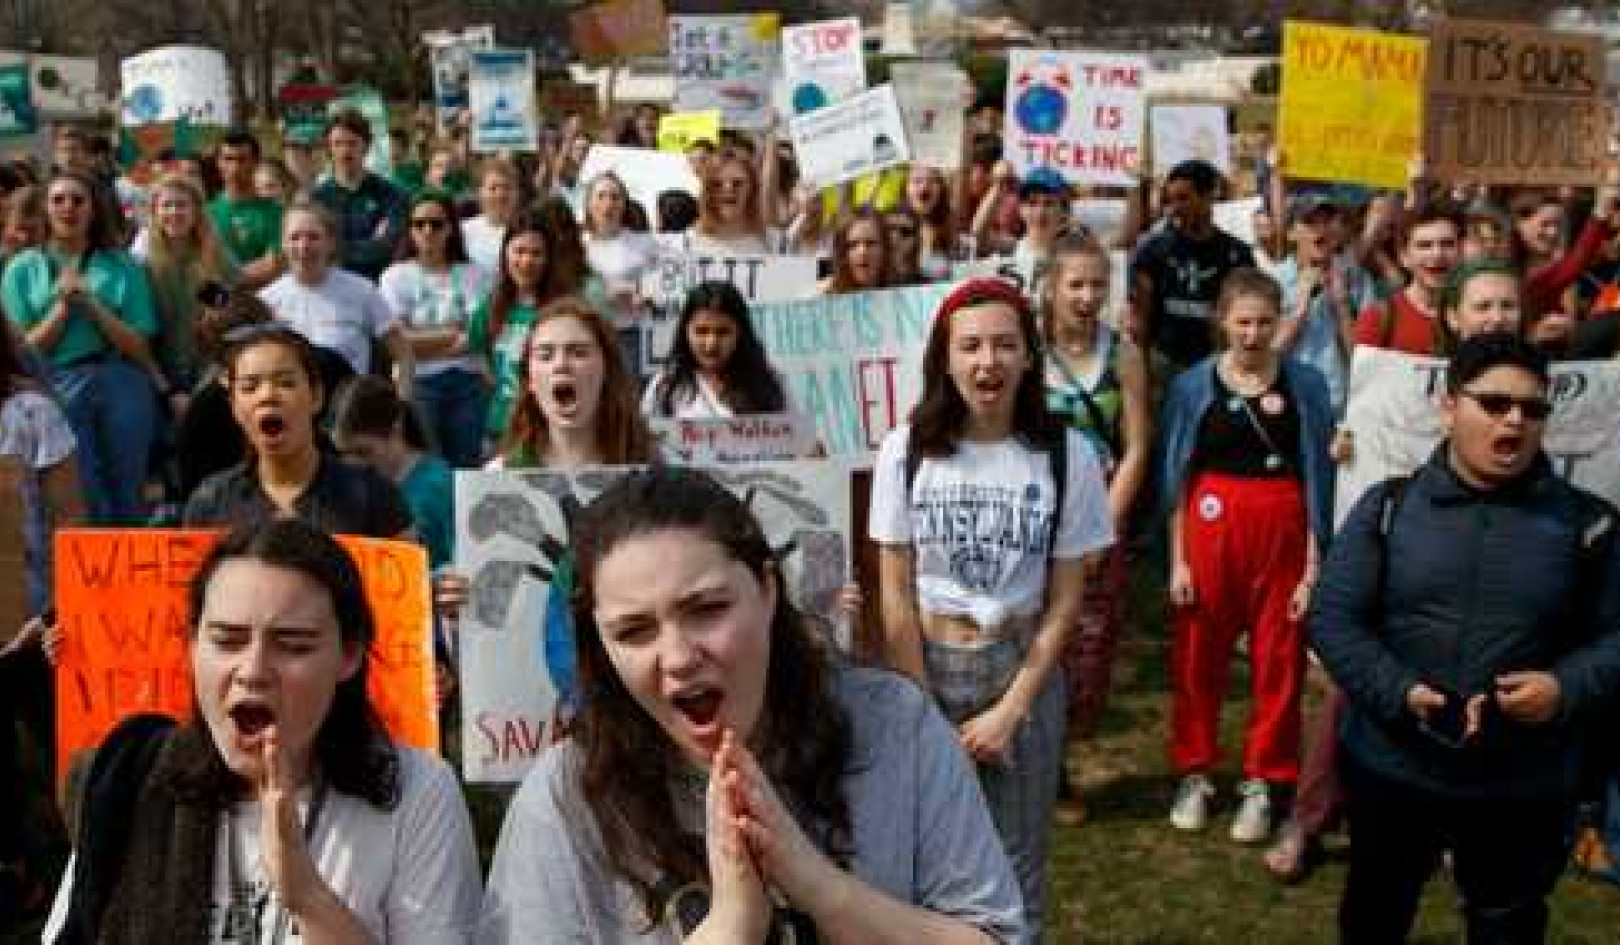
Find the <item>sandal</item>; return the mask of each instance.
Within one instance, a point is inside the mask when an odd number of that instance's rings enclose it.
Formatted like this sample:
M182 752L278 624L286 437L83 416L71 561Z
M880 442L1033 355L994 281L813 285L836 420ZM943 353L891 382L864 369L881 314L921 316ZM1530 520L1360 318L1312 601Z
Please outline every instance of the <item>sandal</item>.
M1290 819L1279 831L1275 841L1262 857L1266 869L1277 880L1286 885L1293 885L1305 880L1321 859L1321 847L1316 838L1306 834L1302 827Z

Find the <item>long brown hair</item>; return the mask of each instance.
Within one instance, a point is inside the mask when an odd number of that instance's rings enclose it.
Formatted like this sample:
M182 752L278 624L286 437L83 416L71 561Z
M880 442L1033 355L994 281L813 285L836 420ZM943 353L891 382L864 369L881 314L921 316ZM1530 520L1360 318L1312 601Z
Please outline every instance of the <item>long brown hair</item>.
M895 266L888 240L883 217L879 212L869 207L861 207L845 216L836 229L832 238L833 273L827 286L828 294L839 294L874 290L888 287L893 283ZM876 231L881 258L878 274L878 285L869 287L856 284L849 260L850 245L854 228L862 224L873 227Z
M740 168L746 175L744 214L748 228L763 238L768 230L759 198L759 173L754 164L736 155L728 155L723 152L712 163L700 186L699 217L694 229L700 235L710 236L717 235L717 229L720 224L718 183L723 169L730 167Z
M541 305L564 294L559 290L553 237L544 220L534 213L520 211L506 230L500 247L497 278L488 302L489 312L487 341L490 350L482 353L488 355L500 346L503 334L512 309L518 304L519 288L511 275L507 257L509 248L516 239L528 235L539 235L545 245L545 265L539 283L536 287L537 305Z
M1064 433L1064 424L1047 407L1043 347L1032 307L1019 289L1004 280L992 276L968 279L943 299L936 314L923 357L924 392L911 414L910 444L919 455L934 458L953 456L969 410L949 371L951 325L956 311L980 305L1001 304L1015 311L1030 363L1016 390L1012 426L1014 435L1036 450L1051 450Z
M640 412L634 388L617 341L617 335L600 312L578 297L563 297L541 309L524 342L517 375L517 397L501 453L510 461L524 464L536 462L545 454L549 433L544 414L530 389L529 350L536 330L546 322L569 317L584 324L596 342L603 359L604 373L595 422L596 445L602 464L617 465L651 462L656 456L655 443Z
M580 684L589 693L572 735L583 757L580 783L612 869L639 893L651 928L664 908L659 888L674 888L708 878L703 844L692 842L681 826L672 790L688 767L677 746L628 690L611 663L595 621L596 572L604 557L624 541L660 531L687 531L722 548L731 559L746 566L757 581L781 580L781 566L756 518L742 501L702 471L676 467L656 467L620 478L585 509L571 532L578 579L573 612ZM854 765L853 724L846 709L833 697L833 660L780 586L770 624L764 703L753 742L760 746L759 762L815 845L846 867L853 853L852 816L842 783Z

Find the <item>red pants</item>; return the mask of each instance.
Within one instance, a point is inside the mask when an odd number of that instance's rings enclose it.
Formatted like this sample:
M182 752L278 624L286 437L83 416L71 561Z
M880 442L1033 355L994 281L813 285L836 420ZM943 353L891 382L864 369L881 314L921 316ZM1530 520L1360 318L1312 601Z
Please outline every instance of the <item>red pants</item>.
M1209 770L1217 760L1219 711L1237 638L1248 630L1252 704L1246 732L1243 777L1290 785L1299 778L1300 707L1305 665L1302 623L1288 619L1289 601L1305 571L1308 529L1301 486L1293 479L1258 479L1202 474L1191 481L1182 515L1182 542L1193 583L1194 604L1174 609L1171 676L1173 689L1170 758L1178 773Z

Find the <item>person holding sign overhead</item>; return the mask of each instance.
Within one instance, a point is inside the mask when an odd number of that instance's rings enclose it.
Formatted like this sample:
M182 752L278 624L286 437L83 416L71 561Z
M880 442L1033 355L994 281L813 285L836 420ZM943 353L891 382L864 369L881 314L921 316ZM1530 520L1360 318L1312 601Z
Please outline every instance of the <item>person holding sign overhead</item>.
M788 410L788 399L781 379L771 366L752 324L747 304L738 289L728 282L714 280L697 284L687 295L676 329L667 366L648 384L641 403L642 414L650 418L698 419L723 418L759 413L776 413Z
M1018 942L1036 942L1042 929L1047 841L1063 762L1065 717L1062 654L1078 614L1085 572L1115 539L1097 454L1079 431L1069 429L1047 408L1043 351L1034 312L1021 292L1003 279L986 277L966 280L941 301L923 358L924 391L909 421L886 435L874 464L869 533L878 545L882 621L886 662L932 692L971 758L1023 893L1026 930Z
M363 943L379 945L458 945L472 942L481 888L471 826L455 775L444 762L389 739L366 692L369 652L376 630L355 560L332 538L297 518L240 527L215 545L190 585L187 648L197 711L179 724L151 715L128 718L104 740L89 768L75 849L42 940L48 943Z
M1159 505L1168 520L1171 563L1169 593L1174 629L1171 659L1172 701L1170 759L1181 780L1169 818L1178 830L1204 829L1215 788L1208 775L1218 759L1218 711L1237 638L1247 630L1253 701L1246 733L1239 809L1230 827L1232 840L1254 844L1272 833L1274 787L1292 787L1299 777L1300 703L1306 665L1302 624L1320 556L1331 534L1333 467L1328 450L1336 419L1325 383L1315 368L1281 357L1274 346L1281 316L1281 290L1273 279L1255 269L1239 269L1227 276L1215 308L1223 349L1178 376L1168 390L1161 418Z
M842 942L983 945L1026 941L1015 881L953 731L921 692L887 672L839 665L820 643L783 588L780 565L753 513L741 499L698 470L660 467L619 478L583 511L571 534L581 587L572 600L582 679L592 693L569 737L542 755L508 810L491 871L478 940L495 945L541 942L686 943Z

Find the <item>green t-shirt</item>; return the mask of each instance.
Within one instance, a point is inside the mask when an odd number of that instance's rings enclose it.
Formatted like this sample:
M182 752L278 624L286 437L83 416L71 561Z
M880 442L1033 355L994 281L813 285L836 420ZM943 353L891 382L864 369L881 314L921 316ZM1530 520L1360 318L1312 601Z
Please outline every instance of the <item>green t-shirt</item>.
M475 310L467 328L468 346L471 351L483 358L495 381L487 415L486 432L498 442L505 434L511 412L517 400L519 372L525 342L530 328L538 318L538 309L528 304L515 304L509 309L499 339L490 339L490 301L487 297Z
M223 243L232 258L244 264L258 260L280 247L283 208L275 202L258 198L235 201L222 191L208 206L209 214Z
M423 455L414 465L400 484L400 490L411 512L416 534L427 549L430 568L437 569L451 562L453 554L453 472L447 463L437 456Z
M128 326L149 338L156 336L160 327L151 286L145 269L122 250L99 250L88 258L85 274L91 294ZM15 325L26 331L46 318L57 300L56 279L66 265L77 265L78 261L58 258L44 248L31 248L16 255L8 264L0 281L0 302ZM61 367L85 357L113 349L96 325L92 314L76 309L67 321L55 345L41 352L52 363Z

